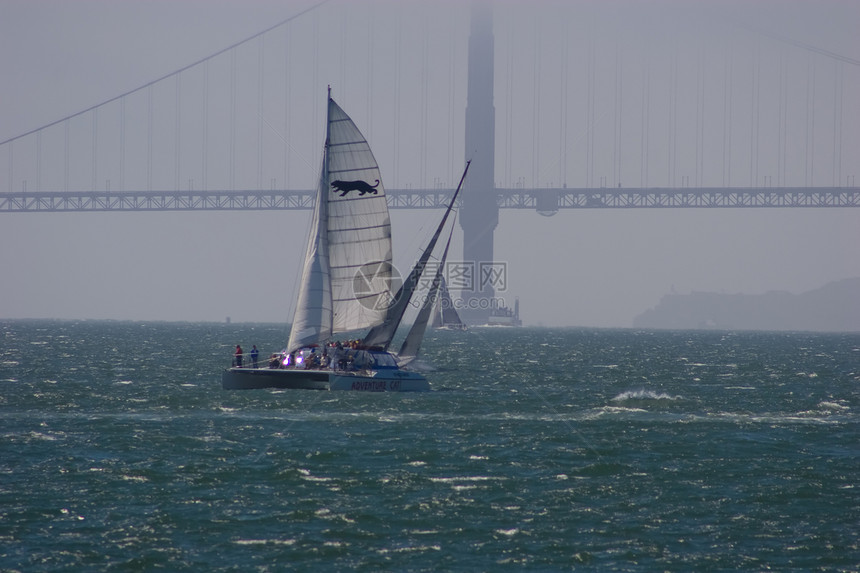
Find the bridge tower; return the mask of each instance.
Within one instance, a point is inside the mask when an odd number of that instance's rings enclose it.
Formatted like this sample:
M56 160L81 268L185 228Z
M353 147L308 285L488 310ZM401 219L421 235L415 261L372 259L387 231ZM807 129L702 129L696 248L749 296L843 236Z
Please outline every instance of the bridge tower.
M462 291L465 307L461 315L470 323L487 323L490 315L490 302L494 297L494 288L490 281L481 280L481 265L494 262L493 249L494 231L498 223L499 213L494 174L495 134L495 112L493 98L494 76L494 43L492 10L490 2L473 0L471 7L470 35L468 45L468 72L467 103L465 117L465 157L472 160L469 173L464 184L462 205L459 212L460 224L464 234L463 262L470 265L474 263L473 290Z

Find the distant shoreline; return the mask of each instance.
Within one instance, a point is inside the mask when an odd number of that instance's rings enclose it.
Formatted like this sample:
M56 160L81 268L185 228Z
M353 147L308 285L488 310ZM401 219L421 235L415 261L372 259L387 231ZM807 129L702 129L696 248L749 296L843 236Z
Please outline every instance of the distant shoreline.
M773 291L756 295L695 292L688 294L669 294L662 297L657 306L636 316L633 321L634 328L672 329L695 329L790 331L836 332L860 332L860 277L827 283L820 288L796 295L785 291Z

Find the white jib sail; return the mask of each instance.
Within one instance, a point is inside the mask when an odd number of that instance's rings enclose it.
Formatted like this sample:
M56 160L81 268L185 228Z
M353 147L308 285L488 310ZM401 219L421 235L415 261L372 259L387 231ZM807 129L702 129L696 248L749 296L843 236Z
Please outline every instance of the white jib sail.
M331 336L332 308L328 247L327 216L328 204L325 198L328 191L327 170L327 152L324 152L322 172L317 191L317 195L303 268L301 283L287 348L289 352L310 344L314 344Z
M297 307L288 348L293 350L304 345L323 341L335 333L365 328L382 322L391 299L392 255L390 219L378 165L366 140L347 114L329 97L327 138L313 227L310 237Z

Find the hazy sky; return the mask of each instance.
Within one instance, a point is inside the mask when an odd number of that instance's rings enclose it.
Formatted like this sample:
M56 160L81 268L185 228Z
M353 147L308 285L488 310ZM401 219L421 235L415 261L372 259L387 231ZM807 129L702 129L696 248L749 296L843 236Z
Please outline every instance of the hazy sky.
M860 3L851 1L618 1L608 2L495 2L496 178L499 186L656 186L843 185L860 171ZM264 37L102 108L0 148L0 191L187 189L311 188L318 174L326 86L369 138L388 188L449 185L462 168L468 10L464 2L331 2ZM495 237L496 258L508 264L507 302L519 296L525 324L623 327L669 292L707 291L756 294L771 290L804 291L860 274L860 209L662 210L563 210L549 219L529 211L503 210ZM310 212L229 212L0 214L0 317L269 321L289 321ZM312 2L163 0L0 0L0 142L10 139L118 96L217 52L311 6ZM439 212L392 210L396 264L408 268Z

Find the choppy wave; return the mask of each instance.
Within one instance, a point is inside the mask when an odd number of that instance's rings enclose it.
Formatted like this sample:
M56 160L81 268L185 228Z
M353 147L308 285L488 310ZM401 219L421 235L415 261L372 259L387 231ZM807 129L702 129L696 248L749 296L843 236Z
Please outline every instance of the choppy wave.
M5 346L0 349L0 517L3 524L1 570L262 570L284 563L297 570L563 570L579 563L591 570L854 570L860 559L856 477L860 423L856 360L859 336L734 334L531 329L485 329L463 333L433 333L422 350L435 392L411 395L277 391L224 392L217 377L236 343L276 348L283 344L283 328L254 325L188 325L41 321L4 323Z

